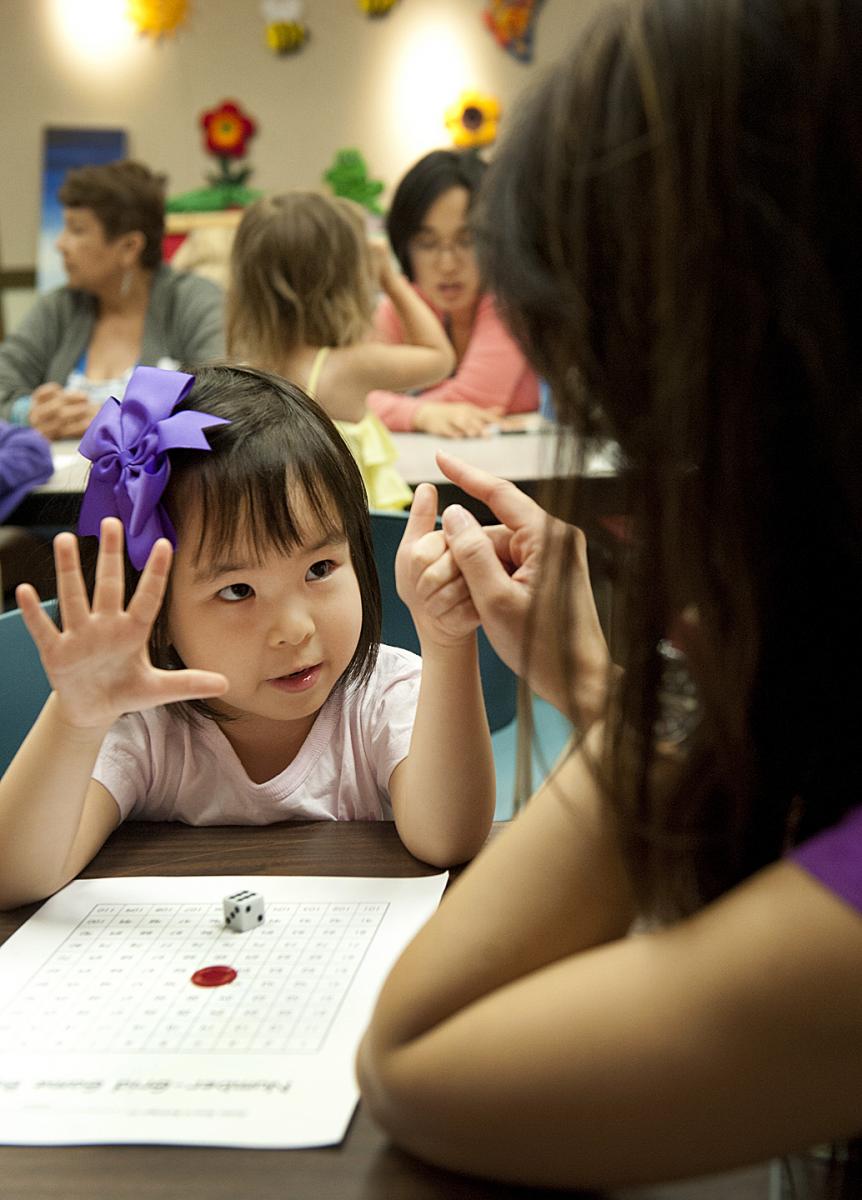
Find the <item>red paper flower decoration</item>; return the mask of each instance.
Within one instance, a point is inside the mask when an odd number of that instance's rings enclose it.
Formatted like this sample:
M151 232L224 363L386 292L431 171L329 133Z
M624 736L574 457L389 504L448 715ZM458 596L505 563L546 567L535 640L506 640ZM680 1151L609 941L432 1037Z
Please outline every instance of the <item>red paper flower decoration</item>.
M246 142L256 134L256 124L233 101L224 101L219 107L203 114L201 118L201 125L204 130L208 152L220 158L241 158L246 154Z

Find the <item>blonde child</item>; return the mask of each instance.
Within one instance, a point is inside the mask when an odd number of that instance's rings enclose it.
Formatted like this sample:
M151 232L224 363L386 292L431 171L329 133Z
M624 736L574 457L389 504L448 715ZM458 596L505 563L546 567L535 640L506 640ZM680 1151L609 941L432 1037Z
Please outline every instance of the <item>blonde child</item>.
M429 484L418 489L397 561L398 587L416 622L424 659L379 643L380 601L362 481L352 455L324 412L291 383L255 370L213 366L195 376L138 367L121 402L109 399L81 443L93 465L78 529L101 537L92 604L88 600L73 534L59 534L54 546L63 632L49 620L30 585L21 585L16 596L53 689L39 718L0 783L0 905L7 908L47 896L77 875L123 819L179 820L194 824L264 824L287 819L394 819L403 842L416 856L440 866L470 858L486 838L494 805L493 763L477 665L474 612L435 523L436 496ZM135 582L124 578L124 539Z
M245 212L233 244L227 319L228 352L234 358L278 373L302 386L333 417L360 465L371 505L380 508L404 508L412 494L395 469L396 451L390 435L380 420L366 409L366 394L376 388L402 391L429 386L447 376L454 366L454 352L439 320L395 267L383 245L368 245L360 209L348 201L308 191L295 191L256 203ZM376 291L382 290L390 299L406 331L405 345L386 345L371 338Z

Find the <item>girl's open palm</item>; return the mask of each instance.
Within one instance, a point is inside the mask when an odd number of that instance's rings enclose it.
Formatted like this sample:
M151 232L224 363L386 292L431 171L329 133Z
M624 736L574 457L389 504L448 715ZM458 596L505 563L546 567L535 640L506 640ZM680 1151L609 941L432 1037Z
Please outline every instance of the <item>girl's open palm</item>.
M216 696L224 692L228 685L224 676L200 670L159 670L151 663L148 646L151 630L163 602L173 551L167 539L156 541L128 606L124 606L123 527L117 518L105 518L102 522L93 601L89 602L80 566L77 539L70 533L59 534L54 541L54 556L62 626L60 631L42 608L36 590L28 584L18 588L15 595L27 627L38 649L44 670L57 697L60 713L68 725L82 729L107 728L125 712L138 711L176 701Z

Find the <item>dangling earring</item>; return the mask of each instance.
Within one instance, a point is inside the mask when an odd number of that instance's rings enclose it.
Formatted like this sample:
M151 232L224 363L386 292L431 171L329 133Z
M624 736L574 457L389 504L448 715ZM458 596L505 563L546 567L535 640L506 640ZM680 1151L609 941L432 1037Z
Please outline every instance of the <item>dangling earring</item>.
M127 298L131 289L133 276L131 268L127 268L124 272L121 280L119 292L122 299Z

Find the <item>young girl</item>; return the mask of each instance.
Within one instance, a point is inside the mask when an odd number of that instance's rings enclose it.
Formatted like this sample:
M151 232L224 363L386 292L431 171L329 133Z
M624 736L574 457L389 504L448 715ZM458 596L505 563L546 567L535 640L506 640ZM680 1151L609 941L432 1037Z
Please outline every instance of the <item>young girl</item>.
M63 632L48 619L33 588L22 584L16 595L54 691L0 784L0 906L9 907L45 897L76 876L122 819L180 820L196 824L264 824L290 818L394 820L404 843L416 856L443 867L475 854L488 833L494 804L493 763L477 664L476 617L435 524L436 494L429 484L418 489L397 562L398 587L416 622L424 659L379 644L380 604L364 491L357 466L331 421L299 389L276 377L245 369L211 367L193 376L138 367L121 403L109 399L80 445L93 464L78 528L102 535L92 602L88 603L73 534L59 534L54 547ZM124 604L123 534L138 583Z
M395 469L396 451L383 423L365 408L368 391L381 387L400 391L431 385L446 376L454 366L454 354L439 320L394 267L383 246L369 247L359 208L347 201L316 193L297 191L255 203L243 215L233 246L227 320L228 349L231 356L282 375L300 384L333 417L360 465L372 508L404 508L412 494ZM406 329L405 345L389 346L370 339L375 295L379 287L390 299Z
M546 80L495 159L487 195L487 276L540 372L551 381L560 419L583 433L599 405L603 428L623 444L632 528L618 609L624 675L602 703L600 655L587 603L582 538L545 515L513 487L449 460L450 478L493 506L505 526L489 535L461 509L443 515L448 542L496 650L523 669L526 630L536 630L526 660L530 682L588 728L584 745L477 861L396 966L383 990L360 1060L364 1096L397 1142L441 1165L525 1184L599 1189L706 1173L857 1136L862 1128L862 776L859 751L862 662L862 240L862 4L857 0L629 0L604 7L600 22ZM668 658L668 635L685 651L697 706L681 722L680 658ZM844 1197L862 1196L858 1144L844 1164ZM575 517L568 488L557 511Z

